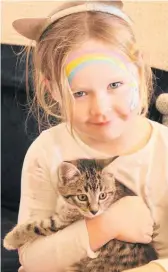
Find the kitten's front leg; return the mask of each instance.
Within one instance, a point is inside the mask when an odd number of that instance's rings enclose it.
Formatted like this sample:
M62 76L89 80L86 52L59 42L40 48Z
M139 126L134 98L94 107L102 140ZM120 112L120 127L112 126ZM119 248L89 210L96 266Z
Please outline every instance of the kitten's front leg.
M29 241L34 241L37 237L42 236L47 236L60 230L64 228L72 223L72 218L70 222L70 220L62 221L57 214L54 215L48 218L34 221L29 221L23 224L19 224L14 227L5 237L3 243L4 247L9 250L14 250L19 248Z

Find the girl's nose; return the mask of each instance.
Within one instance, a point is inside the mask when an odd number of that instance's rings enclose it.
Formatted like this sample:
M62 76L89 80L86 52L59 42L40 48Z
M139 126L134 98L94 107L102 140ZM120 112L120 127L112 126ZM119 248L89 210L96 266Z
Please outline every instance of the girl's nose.
M110 109L110 101L109 96L105 95L98 95L100 96L96 96L92 99L90 107L90 114L93 115L103 115L108 113Z

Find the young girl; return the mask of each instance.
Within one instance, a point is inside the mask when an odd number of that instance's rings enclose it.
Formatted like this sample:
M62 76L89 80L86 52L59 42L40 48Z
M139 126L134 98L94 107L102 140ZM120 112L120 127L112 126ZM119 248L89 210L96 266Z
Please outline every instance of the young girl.
M148 243L152 241L153 227L154 223L160 226L158 234L154 239L154 244L160 258L142 267L128 270L134 272L155 272L168 271L168 216L167 212L168 204L167 196L168 190L168 129L162 125L145 118L152 89L152 73L150 68L146 65L138 48L132 28L132 23L128 16L122 12L122 2L87 2L83 1L64 3L48 17L37 19L21 19L14 22L14 26L17 31L26 37L36 41L36 45L33 50L35 97L38 107L43 109L47 116L51 115L56 117L57 110L59 105L63 122L58 125L43 131L30 147L25 157L22 174L20 209L18 223L22 223L30 219L45 218L51 215L56 211L60 213L57 189L57 168L61 161L82 158L106 158L118 155L118 159L111 164L111 170L117 179L121 181L138 195L137 197L126 197L112 205L107 213L99 215L94 218L81 220L50 236L40 238L23 246L19 251L20 261L26 272L49 272L64 271L70 266L84 257L96 258L101 247L110 240L115 238L130 242Z

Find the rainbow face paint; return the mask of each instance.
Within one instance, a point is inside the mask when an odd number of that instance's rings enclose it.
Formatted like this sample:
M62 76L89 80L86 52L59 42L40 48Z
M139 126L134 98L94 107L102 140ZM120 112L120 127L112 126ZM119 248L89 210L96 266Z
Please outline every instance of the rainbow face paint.
M76 52L72 54L70 54L70 56L67 60L65 69L69 84L71 84L73 79L78 72L87 66L90 65L97 63L101 64L102 63L106 63L113 66L113 70L115 68L123 73L123 72L127 72L130 71L129 63L130 63L127 58L114 51L106 50L98 50L97 52L94 50L82 50L82 52ZM128 101L131 112L132 111L138 106L139 100L139 90L137 81L134 74L132 73L131 72L132 81L131 79L130 88L130 93L128 96Z
M115 52L115 54L110 51L103 51L99 50L99 52L91 51L84 51L83 54L72 54L71 58L68 59L67 62L65 70L70 85L74 77L77 73L79 71L88 65L90 65L96 63L107 63L111 65L119 67L121 69L126 71L127 67L126 66L126 60L124 64L124 58L119 57Z

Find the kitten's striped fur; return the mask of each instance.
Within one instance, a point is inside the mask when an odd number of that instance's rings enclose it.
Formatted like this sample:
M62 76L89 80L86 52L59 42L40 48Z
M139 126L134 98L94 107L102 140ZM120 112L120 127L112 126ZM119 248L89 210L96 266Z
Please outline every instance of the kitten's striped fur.
M71 224L71 223L84 217L92 217L105 211L110 205L124 196L135 195L134 193L114 178L114 176L106 168L115 158L105 160L99 160L83 159L61 163L61 164L58 170L58 191L65 201L65 210L60 214L55 214L49 218L18 225L10 232L6 236L4 240L4 246L8 249L16 249L20 247L28 241L35 239L40 236L47 236ZM157 258L157 254L151 244L136 244L123 242L115 239L112 240L101 248L99 256L95 259L89 259L88 257L72 267L67 271L90 272L120 272L125 269L136 267L147 263L152 260ZM67 209L67 203L69 204Z

